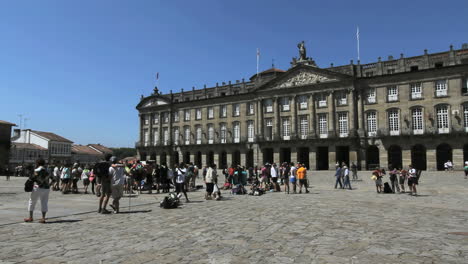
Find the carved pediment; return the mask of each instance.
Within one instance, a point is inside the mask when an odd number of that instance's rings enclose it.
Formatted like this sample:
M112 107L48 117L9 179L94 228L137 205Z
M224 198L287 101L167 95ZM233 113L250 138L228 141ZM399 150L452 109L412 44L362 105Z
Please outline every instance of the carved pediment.
M325 82L338 81L338 79L337 79L322 75L318 73L305 70L301 70L299 71L293 75L288 77L282 81L275 86L281 88L285 87L302 86L304 85L320 83Z
M162 105L167 105L168 103L160 99L154 98L152 99L151 99L146 102L141 106L144 107L148 107Z

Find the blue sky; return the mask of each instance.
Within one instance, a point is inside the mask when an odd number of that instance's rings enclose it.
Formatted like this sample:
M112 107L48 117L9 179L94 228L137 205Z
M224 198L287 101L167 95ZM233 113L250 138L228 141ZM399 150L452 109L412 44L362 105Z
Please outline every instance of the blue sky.
M392 55L398 58L400 53L410 56L421 55L426 47L430 53L448 50L450 43L458 50L462 43L468 42L468 1L464 0L442 2L433 0L419 1L278 1L202 1L131 1L89 0L71 1L0 1L0 8L0 120L19 123L19 113L27 117L27 128L54 132L80 144L99 143L111 146L133 146L138 137L138 114L135 108L141 94L149 95L155 84L155 73L160 72L159 88L164 92L186 90L231 80L247 79L256 72L256 49L261 48L260 70L270 68L274 58L276 68L287 69L292 56L297 56L296 44L305 39L309 57L313 57L320 67L347 64L352 59L356 60L356 26L360 27L361 63L368 63Z

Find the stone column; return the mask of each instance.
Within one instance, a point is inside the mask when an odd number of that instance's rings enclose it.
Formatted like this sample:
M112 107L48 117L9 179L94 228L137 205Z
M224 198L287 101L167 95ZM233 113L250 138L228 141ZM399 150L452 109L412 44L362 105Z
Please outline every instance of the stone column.
M317 169L316 160L316 149L314 148L310 148L309 151L309 164L310 168L308 169L312 170L316 170Z
M349 154L349 164L346 165L349 167L350 167L351 163L354 162L357 166L358 162L358 151L354 149L350 149Z
M162 138L163 138L162 127L162 115L160 111L158 114L159 125L158 128L158 141L160 145L163 145Z
M337 159L336 161L336 146L329 146L328 160L329 166L329 170L334 170Z
M232 153L228 151L227 150L226 156L226 160L228 168L229 167L232 165L233 161L232 157Z
M350 132L353 133L355 132L356 126L355 126L357 122L356 122L355 118L356 114L355 113L356 109L355 104L356 97L354 88L352 88L349 94L350 96L350 103L349 120L349 124Z
M463 170L464 164L463 149L458 148L454 148L452 152L453 158L452 163L453 161L454 169L457 170Z
M358 105L357 109L358 121L358 125L357 130L358 128L358 134L361 136L365 136L364 114L364 112L363 97L362 92L359 92L357 96L357 101Z
M332 136L334 137L338 135L336 125L336 108L335 91L333 91L330 93L331 101L331 109L330 120L332 124ZM330 160L329 161L330 163Z
M384 168L387 169L388 167L388 153L384 146L382 145L380 145L378 146L379 150L379 166Z
M207 155L209 155L205 152L202 152L202 156L201 154L202 158L202 166L208 165L207 164Z
M279 154L280 149L276 147L274 148L273 149L273 161L274 163L278 163L280 160L280 152Z
M220 159L220 155L221 157L220 153L216 152L215 151L213 159L215 164L217 165L218 169L221 168Z
M264 121L263 114L263 104L261 99L257 101L257 110L255 114L256 118L256 124L257 122L256 129L256 133L257 137L261 140L263 140L264 129L263 128Z
M256 144L254 144L253 147L254 164L254 166L257 165L259 166L262 165L262 161L263 162L261 157L259 156L262 154L260 149L258 145Z
M297 112L296 95L292 96L291 105L291 137L292 135L291 139L293 139L298 138L299 132L298 134L297 123Z
M312 136L312 137L316 137L317 135L316 128L317 130L316 119L316 107L315 98L315 94L311 94L309 100L309 104L311 108L311 115L309 129Z
M426 152L427 164L427 170L437 170L437 164L436 153L436 149L430 149L428 148Z
M298 160L298 156L297 151L298 151L297 147L291 147L291 162L297 162Z
M241 149L240 154L240 165L242 166L246 166L246 155L245 151L242 151Z
M275 109L274 107L275 113L274 112L275 116L274 121L275 124L274 129L275 127L275 132L273 137L275 140L279 140L281 137L281 127L280 108L280 104L279 100L280 100L277 96L274 100Z
M409 149L402 149L402 164L403 168L407 168L411 163L411 150ZM393 169L392 167L391 169Z

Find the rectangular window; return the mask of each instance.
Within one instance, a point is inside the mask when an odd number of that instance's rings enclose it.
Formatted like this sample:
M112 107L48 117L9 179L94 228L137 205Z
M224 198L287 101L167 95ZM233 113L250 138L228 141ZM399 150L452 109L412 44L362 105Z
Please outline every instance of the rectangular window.
M319 126L319 134L320 138L327 138L328 136L328 127L327 118L326 114L318 114Z
M284 111L288 111L290 110L290 106L289 97L283 97L283 99L282 97L280 101L281 103L281 110Z
M308 102L307 104L308 97L304 95L300 96L298 98L299 109L302 110L306 110L308 107Z
M318 107L326 107L327 105L327 95L325 94L319 94L318 97Z
M202 118L202 111L199 107L197 110L196 108L196 114L195 119L197 120L201 120Z
M272 99L268 99L264 101L265 108L265 112L268 113L272 113L273 111L273 103Z
M248 107L247 112L248 115L253 115L255 111L254 112L254 107L255 107L254 103L248 103Z
M234 142L235 143L239 143L240 141L240 124L239 122L235 122L233 126Z
M347 103L347 96L346 92L342 91L343 92L338 92L337 95L337 104L341 106L342 105L346 105Z
M372 104L372 103L376 103L376 92L375 88L370 88L369 90L368 88L367 95L367 103Z
M466 105L463 107L464 111L463 115L464 117L464 124L465 132L468 132L468 105Z
M248 121L247 124L247 130L248 138L248 142L254 142L254 122L252 121Z
M266 119L265 120L265 136L266 140L272 140L273 138L272 134L273 130L273 120L270 118Z
M185 145L189 145L190 143L190 137L191 135L189 126L188 128L187 126L184 130L184 135Z
M306 115L299 117L300 131L300 135L301 139L307 139L309 131L308 130L308 116Z
M213 119L214 117L214 108L212 107L208 107L207 111L208 113L208 119Z
M418 135L423 134L424 132L423 119L423 115L422 108L414 108L412 111L412 126L413 134Z
M395 73L395 69L387 69L387 74L394 74Z
M290 118L283 118L282 121L282 132L283 140L290 140L291 130Z
M240 116L240 104L233 104L233 116Z
M169 145L170 141L169 143L169 129L167 128L163 128L163 144L165 145Z
M393 102L398 101L398 87L396 86L389 86L387 89L387 98L388 102Z
M436 108L437 116L437 123L438 133L442 134L449 133L449 121L448 110L448 106L440 106Z
M438 80L435 85L436 87L436 96L439 97L443 97L448 95L448 92L446 80Z
M179 129L180 128L176 127L174 129L174 136L173 141L175 145L178 145L179 143Z
M169 112L164 112L163 115L163 122L165 123L169 123Z
M399 118L399 112L397 109L393 109L389 111L388 112L388 117L389 127L389 131L391 136L400 135Z
M462 93L463 95L467 95L468 93L468 76L466 79L465 77L462 81Z
M227 129L225 124L221 124L220 129L220 142L222 143L226 143L227 133Z
M153 122L154 124L158 124L159 122L159 113L155 113L154 116Z
M368 136L372 137L377 135L377 113L374 111L372 111L367 113L367 126Z
M174 111L172 115L173 117L173 122L178 122L179 120L179 112L178 111Z
M227 107L226 105L222 105L221 107L220 105L220 117L223 118L227 117Z
M190 111L190 109L186 109L188 110L184 110L184 121L190 121L191 116Z
M208 144L213 144L214 142L214 128L212 124L209 124L208 127Z
M367 77L372 77L373 76L373 72L366 72L365 75Z
M202 142L202 130L201 126L197 126L196 129L196 144L201 144Z
M144 125L149 125L149 120L150 116L148 115L144 115Z
M148 146L149 144L149 133L148 129L145 129L143 134L144 146ZM60 147L62 147L61 145Z
M153 135L153 144L155 145L159 145L159 131L156 129Z
M338 120L339 136L342 137L348 137L348 113L346 112L342 112L338 113Z
M422 88L421 83L414 83L410 84L411 95L411 99L417 99L422 98Z

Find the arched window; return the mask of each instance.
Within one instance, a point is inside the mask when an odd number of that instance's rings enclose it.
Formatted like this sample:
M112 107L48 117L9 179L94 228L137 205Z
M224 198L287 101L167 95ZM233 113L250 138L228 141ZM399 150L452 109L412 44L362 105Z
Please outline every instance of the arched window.
M196 129L196 144L201 144L202 142L202 130L201 126L197 126Z
M220 126L220 143L226 143L227 133L227 129L226 124L222 123Z

